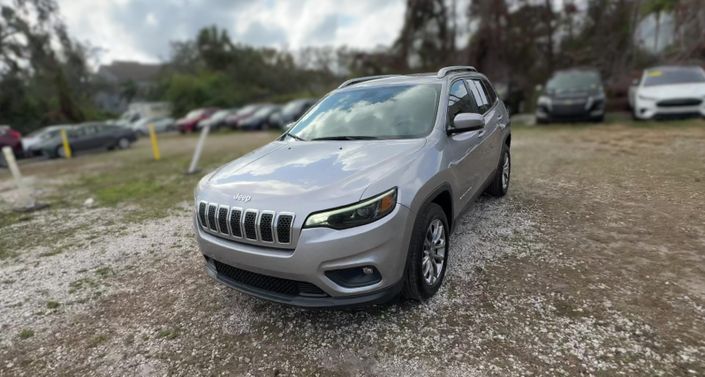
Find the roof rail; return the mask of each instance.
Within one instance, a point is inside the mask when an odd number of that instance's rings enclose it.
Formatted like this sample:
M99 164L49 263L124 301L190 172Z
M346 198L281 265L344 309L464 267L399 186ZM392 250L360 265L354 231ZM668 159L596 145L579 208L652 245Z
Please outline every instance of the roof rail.
M354 78L348 80L342 83L338 88L338 89L353 85L359 83L372 80L390 77L399 76L397 75L372 75L374 76L369 76Z
M472 72L477 72L476 68L472 66L447 66L449 67L444 67L439 70L436 74L437 78L442 78L452 72L459 72L463 71Z

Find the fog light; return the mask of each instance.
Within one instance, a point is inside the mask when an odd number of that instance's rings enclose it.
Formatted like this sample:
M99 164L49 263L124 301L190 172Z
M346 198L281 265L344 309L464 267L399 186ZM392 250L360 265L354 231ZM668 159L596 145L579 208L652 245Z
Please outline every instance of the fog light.
M381 276L378 270L373 266L361 266L363 267L358 267L336 270L330 271L326 271L325 275L338 285L349 288L360 287L375 284L381 281Z

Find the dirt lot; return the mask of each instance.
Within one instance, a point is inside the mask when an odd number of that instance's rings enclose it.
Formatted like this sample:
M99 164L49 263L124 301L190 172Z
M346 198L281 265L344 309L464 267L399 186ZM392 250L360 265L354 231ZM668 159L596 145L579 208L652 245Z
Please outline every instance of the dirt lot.
M309 311L256 300L213 282L205 274L190 225L192 190L197 178L182 175L196 139L171 136L162 139L163 161L150 161L148 143L142 141L131 150L82 156L72 160L24 163L22 167L38 189L39 198L52 204L51 209L27 215L12 214L7 203L0 205L0 375L306 375L337 376L378 375L630 375L705 376L705 120L686 122L528 127L515 127L513 139L513 180L509 196L500 200L483 198L465 214L452 239L450 270L443 290L427 304L396 302L386 306L354 311ZM204 164L210 169L272 139L273 134L226 134L210 138ZM0 198L7 202L15 196L7 171L0 171Z

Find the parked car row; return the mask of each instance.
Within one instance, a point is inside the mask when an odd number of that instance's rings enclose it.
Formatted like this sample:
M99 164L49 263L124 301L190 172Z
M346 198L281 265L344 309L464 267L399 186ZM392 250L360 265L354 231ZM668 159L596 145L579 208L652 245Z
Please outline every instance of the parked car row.
M126 149L137 140L137 133L132 129L113 124L94 122L89 122L76 125L55 125L46 127L33 132L23 138L22 143L24 150L24 155L30 157L42 155L52 158L65 157L61 129L66 130L67 139L73 154L94 149Z
M637 120L641 120L696 116L705 117L705 71L701 66L671 65L646 68L639 79L634 80L629 90L628 98L633 118ZM555 72L544 85L538 86L539 95L537 100L535 117L539 124L558 120L586 120L599 122L604 119L606 98L603 82L597 70L588 68L575 68Z
M8 145L12 149L13 153L17 156L21 156L23 151L22 137L21 133L13 129L9 126L5 125L0 125L0 150Z
M201 108L192 110L182 118L176 121L176 126L180 133L195 132L208 125L211 129L225 128L247 130L260 130L274 128L282 129L302 116L316 101L315 99L296 99L282 106L269 103L250 104L240 108L219 109L213 108Z

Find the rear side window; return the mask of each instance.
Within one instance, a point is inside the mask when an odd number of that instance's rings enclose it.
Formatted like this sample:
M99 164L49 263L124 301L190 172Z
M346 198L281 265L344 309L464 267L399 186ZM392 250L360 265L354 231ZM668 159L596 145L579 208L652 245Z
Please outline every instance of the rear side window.
M478 105L479 113L483 114L489 110L492 106L496 98L496 94L492 90L490 94L490 92L485 86L480 79L472 79L467 81L468 85L472 93L475 100Z
M448 125L452 128L452 121L457 114L464 113L478 113L479 111L477 106L471 95L470 95L462 79L453 83L449 91L448 110Z
M487 95L491 105L493 105L497 99L497 95L492 86L488 81L483 79L481 81L486 94Z

